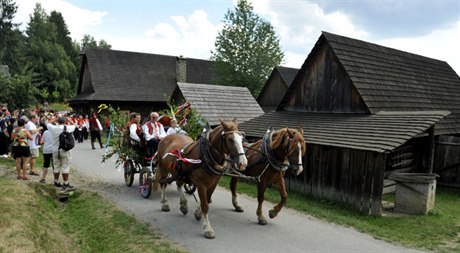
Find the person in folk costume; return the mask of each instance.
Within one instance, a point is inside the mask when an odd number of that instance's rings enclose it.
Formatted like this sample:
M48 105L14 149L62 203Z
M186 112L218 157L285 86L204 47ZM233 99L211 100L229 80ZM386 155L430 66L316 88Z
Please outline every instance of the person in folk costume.
M86 141L88 139L89 123L89 119L88 115L85 115L84 119L82 120L84 121L82 131L83 137Z
M130 114L130 118L125 128L127 132L126 137L127 138L126 143L131 147L139 151L142 146L143 148L143 136L142 129L140 125L141 117L139 113L133 112Z
M101 140L100 131L102 131L102 126L100 122L95 113L94 112L92 116L89 120L89 127L91 138L91 145L92 149L95 149L94 144L95 141L98 140L101 150L103 147L103 145Z
M82 115L79 115L77 119L75 121L76 126L76 130L75 131L77 132L76 136L79 144L83 142L83 128L85 124L85 122Z
M163 126L160 122L157 121L159 116L160 115L156 112L152 112L150 115L150 121L146 122L143 127L143 130L147 144L147 149L148 155L153 156L157 150L158 146L158 144L161 140L163 138L166 136L166 133Z
M171 125L171 126L167 131L167 135L178 134L188 135L187 134L184 130L182 130L178 124L176 119L172 119L170 123Z
M77 115L73 115L73 117L71 119L76 128L74 132L74 138L75 140L79 140L80 136L82 133L81 134L81 129L79 128L80 124L79 126L79 120Z

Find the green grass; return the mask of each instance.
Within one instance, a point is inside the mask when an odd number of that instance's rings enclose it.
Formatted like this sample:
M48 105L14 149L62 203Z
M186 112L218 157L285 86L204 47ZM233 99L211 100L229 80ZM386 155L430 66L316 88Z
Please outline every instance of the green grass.
M364 215L346 205L329 201L315 199L299 194L291 192L286 206L326 221L355 228L360 231L367 233L378 239L400 244L407 247L436 251L437 252L460 252L460 192L443 189L437 189L435 205L435 209L426 215L380 216L376 217ZM257 191L254 183L240 182L238 185L238 192L246 194L253 197L257 197ZM265 200L277 203L280 198L276 190L269 188L265 193ZM228 189L230 177L223 177L219 184ZM267 203L263 206L271 208Z
M159 233L154 231L145 224L140 223L131 215L125 213L96 193L78 190L64 203L59 202L56 197L56 188L51 185L40 184L35 182L12 179L14 171L10 168L8 172L0 178L0 222L0 252L187 252L167 240L163 239Z
M83 252L182 252L173 247L170 243L161 239L161 235L152 231L145 225L141 224L133 217L110 205L105 201L97 193L83 192L76 192L78 193L71 197L65 207L60 210L59 214L64 231L69 234L74 235L77 239L79 249Z

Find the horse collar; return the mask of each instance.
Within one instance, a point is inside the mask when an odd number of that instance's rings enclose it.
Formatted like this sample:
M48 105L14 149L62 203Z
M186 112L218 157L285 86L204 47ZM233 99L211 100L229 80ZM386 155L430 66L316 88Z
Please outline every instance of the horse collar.
M274 151L272 147L271 147L273 131L269 132L268 132L264 135L263 140L261 147L262 151L266 156L270 165L275 169L279 171L284 171L288 169L289 165L285 163L287 161L282 161L278 160Z
M215 175L223 175L229 168L227 161L224 158L224 163L223 165L219 165L214 159L212 155L212 151L211 148L213 148L210 143L209 140L209 135L210 131L207 131L206 133L202 135L199 141L200 145L201 160L203 161L204 165L208 172Z

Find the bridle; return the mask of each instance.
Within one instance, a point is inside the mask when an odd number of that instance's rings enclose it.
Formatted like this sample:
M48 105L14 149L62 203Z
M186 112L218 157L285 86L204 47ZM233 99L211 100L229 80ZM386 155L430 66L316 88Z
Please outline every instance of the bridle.
M225 143L225 147L229 153L230 158L233 163L235 159L240 156L244 156L245 154L244 152L240 153L235 154L237 155L231 153L231 149L229 147L228 141L226 137L227 135L236 133L237 134L241 136L244 140L244 132L237 130L233 130L229 131L222 131L221 133L221 137L222 141L220 143L221 146L223 142Z
M303 166L302 162L301 164L301 160L296 163L293 163L291 157L294 150L290 151L289 150L292 144L290 143L294 141L294 139L293 138L289 138L286 147L285 147L290 169L296 170L300 167L298 166ZM297 151L301 154L302 152L301 147L300 140L298 140L295 148L294 149L298 148L299 150Z
M236 163L235 160L238 156L245 155L244 151L243 153L232 154L228 141L226 137L227 135L236 133L242 136L242 132L236 130L226 131L222 131L220 138L219 145L219 149L218 149L211 145L210 136L216 129L214 129L205 133L204 132L200 140L200 147L202 159L204 162L206 168L212 173L217 175L225 173L228 170ZM229 154L221 154L221 151L224 144ZM217 160L225 162L222 165L215 161ZM215 157L220 158L215 160Z
M276 132L274 131L272 132L268 132L264 135L261 147L263 153L264 152L267 157L268 161L272 167L280 171L285 171L283 170L291 169L296 170L300 166L302 166L301 160L296 163L292 162L291 156L294 151L295 150L291 150L292 142L295 142L294 138L289 138L287 142L284 145L283 150L286 155L287 160L288 164L285 163L286 160L282 161L276 156L276 154L271 146L272 138L271 136ZM301 154L300 139L297 143L296 148L299 148L299 151Z

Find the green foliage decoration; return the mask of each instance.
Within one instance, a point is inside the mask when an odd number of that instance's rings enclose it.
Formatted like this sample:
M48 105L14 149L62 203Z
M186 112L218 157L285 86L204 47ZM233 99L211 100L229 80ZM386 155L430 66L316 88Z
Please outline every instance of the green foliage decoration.
M187 135L191 137L193 140L197 140L201 134L203 128L205 124L205 120L202 117L196 110L191 107L189 102L185 102L181 104L176 104L170 97L167 101L168 109L163 110L159 113L162 115L166 115L172 119L176 119L179 125L183 130L187 132Z
M113 141L110 142L111 146L102 157L102 161L103 163L115 155L117 158L116 163L116 167L123 163L127 156L132 159L138 164L143 164L143 157L135 150L130 147L127 142L126 134L128 134L126 130L126 126L128 122L129 115L123 112L120 112L119 108L115 109L109 104L106 109L108 113L107 114L115 133L113 137Z

